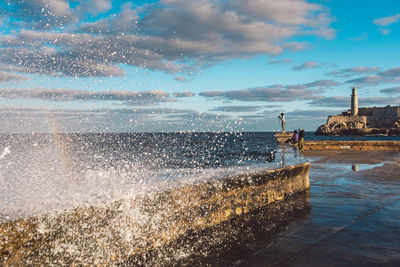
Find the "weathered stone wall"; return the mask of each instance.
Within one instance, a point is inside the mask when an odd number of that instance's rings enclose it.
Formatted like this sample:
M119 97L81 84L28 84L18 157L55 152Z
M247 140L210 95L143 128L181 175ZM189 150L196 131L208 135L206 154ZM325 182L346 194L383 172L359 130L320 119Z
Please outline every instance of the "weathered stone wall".
M277 141L277 143L284 143L293 136L293 132L280 132L275 134L275 137Z
M389 118L370 117L367 117L367 127L370 128L388 128L393 127L396 122L397 121Z
M12 265L16 266L39 265L46 266L53 265L99 265L106 266L124 263L133 256L144 253L169 244L190 233L200 232L204 230L275 202L284 200L291 195L301 192L309 188L309 175L310 163L305 163L283 168L202 183L197 185L186 186L163 192L104 204L99 206L81 207L68 211L50 213L42 216L0 223L0 265Z
M279 232L288 227L291 222L295 222L307 218L311 211L309 199L309 190L307 190L289 197L284 200L271 203L269 205L237 217L200 232L195 232L187 235L172 244L141 254L137 254L121 266L213 266L233 266L243 258L244 253L250 255L254 253L254 244L265 241L271 234Z
M327 120L327 124L336 123L346 123L344 124L351 123L356 123L364 125L366 125L367 121L367 117L363 116L349 116L337 115L335 116L329 116Z
M382 108L360 108L357 116L351 116L348 111L341 114L343 115L329 116L326 124L320 126L315 133L318 135L332 135L336 134L343 135L356 135L379 134L398 135L400 132L400 107L393 107L389 106Z
M327 125L335 125L337 129L345 124L347 128L351 129L374 128L388 128L393 127L393 125L396 121L394 113L392 112L391 116L385 117L386 112L379 111L377 116L365 116L360 114L365 114L368 112L360 112L358 116L349 116L343 115L329 116L327 120Z
M305 141L304 150L322 150L324 151L329 150L365 150L388 151L400 151L400 141Z
M395 120L399 118L400 118L400 107L393 106L388 106L386 107L381 107L363 108L359 108L359 115L368 116L376 118L385 118Z

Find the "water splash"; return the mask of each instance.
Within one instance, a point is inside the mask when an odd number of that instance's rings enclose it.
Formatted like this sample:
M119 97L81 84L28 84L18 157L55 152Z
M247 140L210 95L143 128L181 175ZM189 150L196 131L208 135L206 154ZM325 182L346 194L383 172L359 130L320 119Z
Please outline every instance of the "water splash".
M261 197L260 201L278 200L286 198L286 192L257 193L256 189L240 193L234 190L242 183L252 183L249 174L278 168L286 164L304 162L303 158L292 156L289 149L282 157L281 148L277 150L277 161L268 163L265 158L270 155L262 138L257 134L247 136L224 133L220 135L210 134L185 135L177 136L172 134L90 135L38 135L12 135L2 136L1 143L12 148L13 153L7 154L2 163L0 186L0 221L2 234L9 239L1 243L10 245L10 240L21 240L11 246L26 255L24 264L69 264L78 263L99 264L109 262L129 261L132 255L144 255L198 229L210 227L248 211L246 199ZM233 177L239 177L229 187L224 181ZM32 251L42 251L38 258L29 256ZM66 154L70 171L65 171ZM191 252L184 250L179 254L183 257ZM306 185L298 184L291 189L301 188ZM30 252L23 246L30 243ZM234 199L226 203L220 202L230 198ZM273 188L279 188L280 180L276 184ZM40 250L44 245L49 249ZM244 139L237 143L238 138ZM248 203L258 202L253 200Z
M10 146L9 146L5 147L5 148L0 156L0 159L3 159L4 158L11 153L10 150Z

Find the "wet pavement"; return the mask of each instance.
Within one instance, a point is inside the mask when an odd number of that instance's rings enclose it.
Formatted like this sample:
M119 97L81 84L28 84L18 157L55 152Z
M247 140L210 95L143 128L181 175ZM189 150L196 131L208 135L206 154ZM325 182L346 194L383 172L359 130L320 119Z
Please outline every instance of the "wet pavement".
M365 266L400 266L400 152L358 151L331 151L329 152L308 152L304 155L311 163L310 179L311 185L309 203L310 211L306 216L302 216L290 218L290 222L280 231L274 234L255 252L236 262L236 266Z

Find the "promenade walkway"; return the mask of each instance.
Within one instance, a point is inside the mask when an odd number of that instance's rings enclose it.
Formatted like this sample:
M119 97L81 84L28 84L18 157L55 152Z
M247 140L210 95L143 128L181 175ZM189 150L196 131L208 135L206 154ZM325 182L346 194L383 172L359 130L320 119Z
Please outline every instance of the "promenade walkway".
M310 174L311 186L309 202L310 208L309 214L297 217L294 215L281 231L272 235L267 239L257 243L257 250L236 262L235 266L400 266L400 152L358 151L311 151L305 153L306 158L310 160L312 164Z

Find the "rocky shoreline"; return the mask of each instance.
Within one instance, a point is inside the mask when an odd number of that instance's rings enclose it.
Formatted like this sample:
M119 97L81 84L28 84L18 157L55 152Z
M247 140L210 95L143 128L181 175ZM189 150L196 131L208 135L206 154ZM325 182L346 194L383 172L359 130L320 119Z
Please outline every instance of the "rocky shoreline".
M398 123L394 124L392 128L369 128L364 125L359 125L353 122L346 123L340 122L333 122L335 123L326 124L322 125L316 130L315 135L354 135L358 136L371 135L400 135L400 126Z

